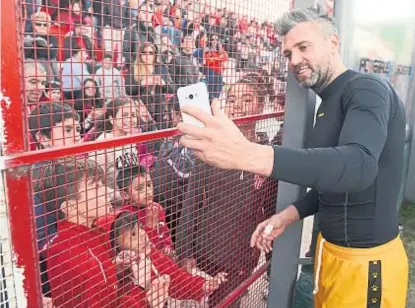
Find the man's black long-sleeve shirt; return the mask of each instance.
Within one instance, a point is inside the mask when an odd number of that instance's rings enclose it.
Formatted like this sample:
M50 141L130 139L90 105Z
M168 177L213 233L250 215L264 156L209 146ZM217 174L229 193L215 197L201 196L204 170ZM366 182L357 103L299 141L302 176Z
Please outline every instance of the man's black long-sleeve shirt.
M386 243L398 235L397 198L402 177L405 130L405 110L397 94L389 83L380 77L372 74L362 74L348 70L335 79L320 95L322 102L317 113L315 126L305 149L295 149L283 147L274 147L275 152L274 167L271 177L281 180L312 188L305 197L294 204L302 218L319 212L322 235L328 241L342 246L353 247L372 247Z

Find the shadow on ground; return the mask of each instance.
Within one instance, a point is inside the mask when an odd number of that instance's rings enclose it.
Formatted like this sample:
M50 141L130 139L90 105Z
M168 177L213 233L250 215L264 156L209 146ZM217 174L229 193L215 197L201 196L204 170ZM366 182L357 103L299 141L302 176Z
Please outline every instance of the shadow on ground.
M403 239L406 247L409 260L410 269L409 272L410 275L409 280L408 299L407 303L407 307L415 307L415 204L414 203L410 204L404 204L401 209L400 214L400 220L403 227Z

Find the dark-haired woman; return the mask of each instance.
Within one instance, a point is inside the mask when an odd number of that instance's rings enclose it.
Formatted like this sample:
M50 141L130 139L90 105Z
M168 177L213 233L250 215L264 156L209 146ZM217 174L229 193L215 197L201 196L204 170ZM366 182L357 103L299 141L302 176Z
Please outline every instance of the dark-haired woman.
M142 101L149 111L152 117L161 129L167 128L170 121L169 116L169 110L171 109L166 98L166 94L175 94L175 89L171 77L163 65L157 63L157 54L158 50L154 44L148 42L141 45L140 50L133 65L132 64L125 79L126 85L126 93L135 99Z

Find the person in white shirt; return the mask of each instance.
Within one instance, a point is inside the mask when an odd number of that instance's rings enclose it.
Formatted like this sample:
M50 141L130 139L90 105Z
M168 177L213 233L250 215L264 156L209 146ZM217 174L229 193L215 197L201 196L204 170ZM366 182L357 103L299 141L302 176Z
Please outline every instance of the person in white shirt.
M74 48L72 52L72 57L66 60L63 65L62 74L63 91L66 99L77 99L82 97L82 87L84 79L90 78L90 74L87 68L86 62L89 56L87 50L83 48Z
M112 56L110 53L106 53L103 58L103 66L96 71L95 76L95 80L100 88L102 95L105 100L112 100L121 97L125 95L125 90L123 78L119 70L113 67Z

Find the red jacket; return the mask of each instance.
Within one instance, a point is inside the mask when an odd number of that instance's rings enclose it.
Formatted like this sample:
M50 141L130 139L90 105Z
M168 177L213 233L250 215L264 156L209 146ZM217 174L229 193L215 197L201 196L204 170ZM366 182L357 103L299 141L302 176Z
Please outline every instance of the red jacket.
M120 292L116 275L116 269L110 257L107 242L107 234L98 229L91 229L85 226L72 223L65 220L58 221L58 232L55 238L52 239L47 251L47 264L48 274L53 302L55 308L71 308L76 307L80 308L129 307L148 307L144 292L140 289L136 290L134 298L120 296Z
M151 228L146 226L147 219L146 218L146 208L139 208L135 206L128 205L121 209L131 211L137 213L138 217L140 221L144 226L144 228L150 240L157 250L161 250L166 247L173 247L172 239L171 236L171 232L167 225L165 212L161 205L157 203L152 203L159 207L159 228Z
M193 276L182 269L169 257L164 255L156 249L152 249L150 255L148 256L153 264L156 271L152 271L151 278L153 280L162 275L166 275L170 276L171 282L170 280L169 296L176 299L183 300L192 300L201 301L206 294L203 290L205 279ZM127 210L122 210L112 213L98 219L95 224L101 229L105 229L107 234L107 241L109 244L112 225L118 215ZM133 305L139 293L141 299L144 292L142 289L129 285L123 285L122 292L123 303L127 308L130 303L130 299Z

